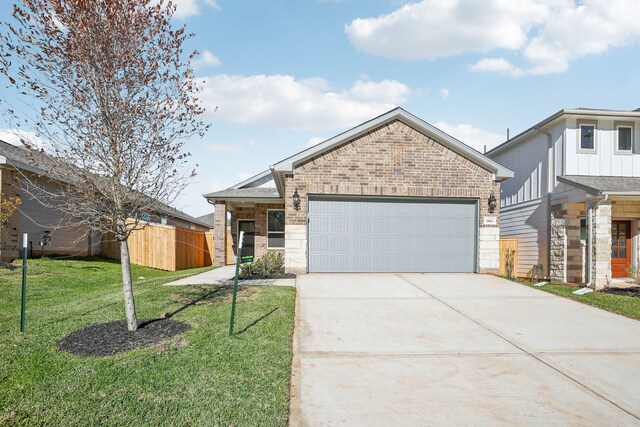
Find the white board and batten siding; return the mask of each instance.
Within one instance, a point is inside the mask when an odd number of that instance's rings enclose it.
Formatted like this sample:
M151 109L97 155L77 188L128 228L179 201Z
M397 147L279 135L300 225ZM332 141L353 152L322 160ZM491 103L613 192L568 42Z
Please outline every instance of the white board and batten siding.
M500 218L501 232L501 238L518 238L518 261L516 272L518 277L525 277L530 275L532 267L536 264L542 264L546 274L548 263L549 233L548 224L548 199L546 197L502 208Z
M596 133L596 149L593 153L579 150L579 135L578 120L570 118L567 122L566 135L566 148L565 175L617 176L634 177L640 177L640 121L626 121L633 124L633 154L617 152L617 135L616 122L612 120L597 120Z
M518 263L516 267L516 274L521 277L528 276L533 266L542 263L545 274L548 265L549 231L548 189L555 185L555 179L550 187L548 177L557 175L562 169L564 124L559 124L550 131L552 147L556 161L551 170L549 168L549 136L545 133L539 132L527 139L490 157L512 170L516 171L515 177L501 183L500 238L516 238L518 242Z

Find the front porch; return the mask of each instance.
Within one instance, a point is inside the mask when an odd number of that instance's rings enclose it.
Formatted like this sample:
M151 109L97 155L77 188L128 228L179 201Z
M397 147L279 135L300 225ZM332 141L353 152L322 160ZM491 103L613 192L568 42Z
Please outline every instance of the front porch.
M584 284L600 289L633 275L633 271L639 267L640 243L640 191L620 191L618 187L628 183L631 178L634 184L640 184L638 178L598 177L561 177L560 181L572 187L574 191L567 191L558 195L552 195L550 226L550 279L554 282ZM607 190L615 185L618 191Z

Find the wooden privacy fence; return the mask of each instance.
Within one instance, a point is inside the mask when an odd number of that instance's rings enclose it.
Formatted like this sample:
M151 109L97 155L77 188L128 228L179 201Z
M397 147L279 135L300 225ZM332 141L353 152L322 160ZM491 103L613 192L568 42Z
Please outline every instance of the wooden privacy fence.
M133 231L128 240L131 263L162 270L172 271L209 266L212 265L214 246L214 236L212 231L208 232L189 230L180 227L149 223L144 229ZM120 259L120 252L118 242L114 241L113 235L105 235L102 242L102 253L104 257Z
M518 248L518 239L514 238L501 238L499 243L500 259L500 267L499 274L502 276L507 276L507 264L508 262L512 263L511 269L512 267L511 273L513 277L517 276Z

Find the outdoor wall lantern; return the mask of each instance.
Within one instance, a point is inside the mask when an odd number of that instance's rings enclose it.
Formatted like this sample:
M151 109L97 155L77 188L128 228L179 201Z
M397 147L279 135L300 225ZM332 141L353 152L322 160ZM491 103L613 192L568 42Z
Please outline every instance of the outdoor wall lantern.
M300 210L300 197L296 188L293 195L293 206L295 210Z
M491 194L488 199L488 209L489 213L493 213L497 206L497 200L494 194Z

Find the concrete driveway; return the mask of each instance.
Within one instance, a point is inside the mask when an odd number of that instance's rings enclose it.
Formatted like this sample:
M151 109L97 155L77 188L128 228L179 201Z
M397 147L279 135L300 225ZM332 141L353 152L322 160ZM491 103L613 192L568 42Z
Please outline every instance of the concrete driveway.
M294 363L292 385L291 425L318 426L525 425L640 425L640 322L488 275L452 274L312 274L298 277L297 325L294 340Z

